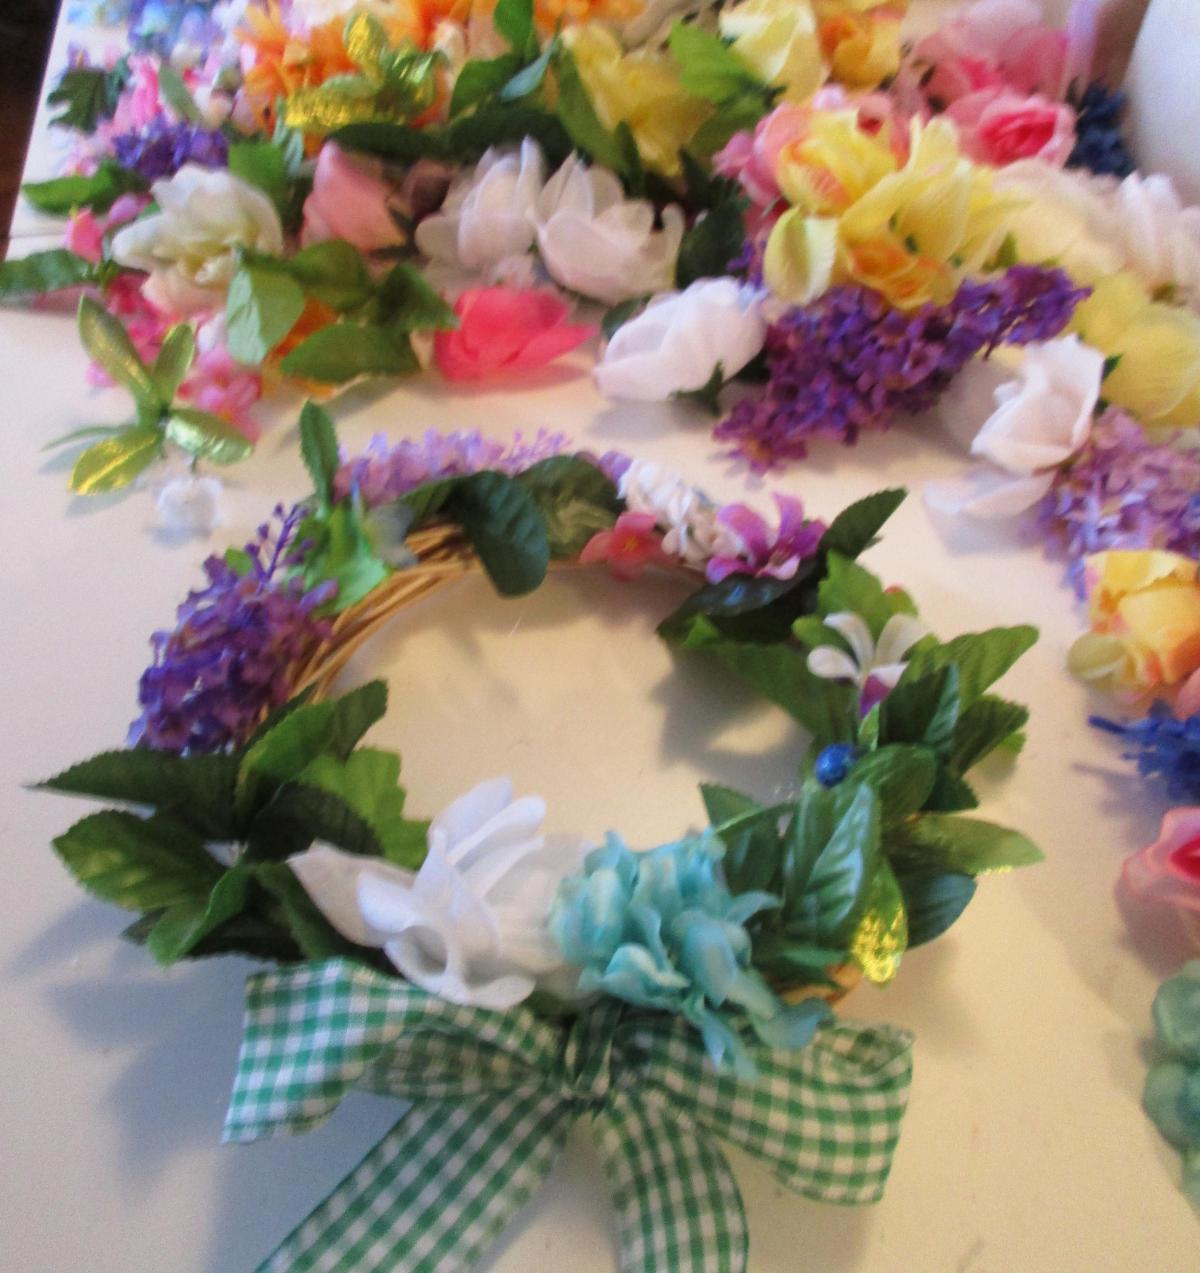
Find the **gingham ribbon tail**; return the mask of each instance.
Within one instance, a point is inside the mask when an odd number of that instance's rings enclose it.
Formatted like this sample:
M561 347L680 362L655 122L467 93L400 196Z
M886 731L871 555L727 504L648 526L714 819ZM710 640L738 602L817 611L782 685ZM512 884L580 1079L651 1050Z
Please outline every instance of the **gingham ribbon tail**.
M695 1031L675 1017L634 1013L609 1000L567 1032L521 1008L505 1012L460 1007L344 959L256 974L248 982L245 1033L224 1137L243 1142L317 1126L355 1088L393 1095L413 1103L398 1123L259 1268L260 1273L450 1273L473 1268L551 1170L574 1120L588 1115L617 1213L621 1273L743 1273L748 1239L741 1197L718 1142L725 1140L761 1160L789 1187L815 1200L855 1204L879 1199L889 1170L911 1082L911 1035L896 1028L844 1022L823 1027L808 1048L786 1053L747 1043L759 1074L752 1082L714 1070Z

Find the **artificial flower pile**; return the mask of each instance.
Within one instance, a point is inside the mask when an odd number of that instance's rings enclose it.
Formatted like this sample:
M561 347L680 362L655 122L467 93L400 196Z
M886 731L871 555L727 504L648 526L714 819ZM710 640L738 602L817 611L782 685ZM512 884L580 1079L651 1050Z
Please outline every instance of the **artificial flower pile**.
M1197 269L1197 224L1164 179L1133 176L1118 130L1121 99L1093 78L1096 0L1076 0L1064 30L1046 26L1034 0L976 0L917 43L901 38L905 4L875 0L755 0L685 7L659 0L240 0L102 0L88 14L129 27L126 56L93 64L78 55L52 95L73 144L63 176L25 188L39 209L69 217L65 247L0 269L0 296L84 288L121 323L147 366L175 326L190 325L199 351L183 394L253 440L252 404L286 377L328 391L364 376L401 376L432 367L450 381L525 376L603 335L594 375L603 396L639 400L694 399L721 414L723 386L740 381L716 436L758 469L802 459L815 438L849 442L936 402L961 372L1002 347L1038 362L1046 343L1075 336L1102 355L1096 398L1156 433L1200 421L1200 324L1188 305ZM1081 428L999 465L1021 499L1054 482L1043 515L1085 481L1087 436ZM105 456L129 448L105 489L128 483L164 453L107 438ZM988 469L982 498L954 497L979 512L1012 507ZM1030 374L1023 395L1036 404L1057 391ZM1079 360L1075 387L1096 365ZM1081 532L1059 516L1068 543Z
M207 585L186 597L173 629L155 634L128 746L73 766L43 786L129 805L87 815L54 841L62 862L89 891L138 914L127 933L162 963L233 951L280 964L250 991L248 1030L264 995L309 994L314 984L399 997L372 1052L393 1077L355 1080L403 1095L406 1071L423 1092L452 1090L463 1054L427 1048L412 1016L452 1022L469 1050L527 1030L576 1058L548 1094L620 1121L620 1095L645 1066L696 1067L688 1090L719 1082L734 1100L771 1098L770 1139L788 1125L780 1091L806 1096L855 1113L850 1145L807 1177L798 1145L776 1164L787 1182L820 1198L862 1202L881 1191L907 1089L908 1041L902 1031L834 1023L828 995L860 976L883 985L896 975L905 949L939 937L971 901L979 874L1038 861L1039 851L1021 834L965 814L979 803L966 776L992 750L1017 746L1028 712L989 689L1035 640L1034 629L1015 626L938 641L901 588L886 588L857 559L904 497L902 490L876 493L825 523L779 496L777 526L741 504L717 505L677 474L627 455L574 453L554 434L504 447L468 432L372 446L363 456L342 460L329 416L310 402L300 418L301 445L315 491L293 509L277 508L250 544L206 562ZM701 787L707 825L671 843L634 853L615 832L602 844L543 831L547 806L501 779L479 783L428 822L408 812L398 756L360 743L386 709L387 687L377 680L330 701L309 694L313 675L381 594L420 566L431 532L439 545L467 544L502 595L523 595L541 584L550 562L605 563L622 579L650 566L691 574L698 587L659 627L664 640L757 687L812 736L808 759L791 793L770 805L716 783ZM274 1080L272 1049L248 1035L229 1134L248 1136L247 1094ZM735 1191L707 1180L696 1205L728 1226L741 1214ZM744 1267L744 1237L716 1239L731 1268ZM665 1153L659 1122L624 1133ZM291 1013L278 1065L309 1028ZM416 1214L405 1211L388 1241L409 1242ZM805 1066L854 1045L812 1081ZM343 1061L359 1037L351 1024L335 1049ZM373 1189L361 1169L340 1188ZM609 1078L584 1078L601 1055Z

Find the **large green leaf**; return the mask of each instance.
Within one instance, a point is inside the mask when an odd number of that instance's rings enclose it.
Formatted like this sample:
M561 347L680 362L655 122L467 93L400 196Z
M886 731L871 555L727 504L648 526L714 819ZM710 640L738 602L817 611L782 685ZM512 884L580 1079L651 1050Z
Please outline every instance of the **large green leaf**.
M311 401L307 401L302 409L299 421L301 452L306 467L314 483L314 489L322 505L327 506L332 503L334 481L339 465L338 443L332 419L324 409Z
M896 874L904 900L908 926L908 944L910 948L926 943L941 935L956 921L976 892L976 882L970 875L954 872L942 872L931 869L920 869Z
M354 503L344 501L335 505L322 520L312 519L313 527L320 526L321 534L318 544L304 559L305 582L310 589L330 580L337 584L336 598L326 606L331 612L339 612L358 602L382 582L390 572L388 566L378 555L364 527L361 513Z
M622 507L614 485L595 465L573 456L555 456L542 461L517 476L516 481L531 494L542 516L551 553L555 558L572 558L578 555L593 535L613 525Z
M75 287L93 280L98 267L67 249L52 249L0 262L0 298L41 295Z
M371 308L372 321L386 326L389 332L400 334L428 330L451 330L458 326L458 319L453 310L414 267L401 263L392 268L380 284Z
M329 752L345 760L368 729L384 717L387 709L388 693L387 683L381 679L376 679L356 688L334 701Z
M1043 854L1026 836L1014 830L979 819L939 813L923 814L904 828L902 836L894 846L889 841L889 855L904 869L932 868L975 875L983 872L1032 865L1042 860Z
M141 747L103 753L73 766L37 785L41 789L150 806L173 812L206 836L223 840L235 836L232 801L238 763L234 757L223 755L200 755L184 757L150 748Z
M301 285L287 274L272 268L243 261L234 274L227 293L225 317L229 352L240 362L250 366L260 365L270 353L292 330L305 308L305 296Z
M245 867L235 867L220 876L207 896L197 895L173 905L162 914L148 934L145 944L157 962L163 965L169 965L186 956L209 935L242 912L246 904L250 877Z
M951 663L917 679L906 681L903 677L895 689L882 702L880 720L880 738L886 742L925 745L943 758L950 754L958 719L960 698L957 666Z
M949 760L950 766L959 774L965 773L1024 726L1030 715L1024 706L985 693L963 711L955 727L953 748Z
M550 547L544 521L534 498L523 485L499 472L485 471L464 478L456 487L447 506L450 515L461 525L497 590L504 596L517 596L533 591L544 579L550 558Z
M959 635L947 642L934 645L924 643L915 650L900 683L903 687L941 668L953 665L957 668L962 707L969 707L1037 641L1038 630L1028 624Z
M80 494L94 494L120 489L128 485L162 454L163 432L157 425L132 425L122 429L113 436L86 449L75 462L69 482L70 489Z
M284 374L295 377L340 385L365 376L399 376L419 370L419 364L408 337L379 328L341 321L317 331L288 353L280 364Z
M147 820L127 812L108 810L87 816L53 841L55 849L80 884L92 894L130 910L148 911L169 907L207 896L222 871L218 863L205 851L202 838L171 815L157 814Z
M700 215L684 234L676 261L675 280L677 288L683 289L699 279L723 276L729 272L730 263L740 254L745 242L745 219L741 201L730 200L721 203Z
M90 357L115 381L127 389L139 404L151 404L160 408L169 405L161 399L151 373L142 360L121 322L89 295L80 299L78 314L78 326L82 342Z
M598 163L624 177L629 176L627 159L619 142L600 120L593 105L571 54L561 46L554 60L555 78L558 92L557 111L559 119L576 148Z
M94 173L87 176L75 174L35 183L23 184L20 192L34 207L52 216L67 216L82 208L89 208L98 213L106 213L121 195L133 192L145 192L148 184L137 174L121 167L109 159L103 159Z
M854 559L875 542L879 531L907 496L906 489L896 488L877 492L854 503L837 515L828 528L819 545L819 552L826 553L836 552L847 558Z

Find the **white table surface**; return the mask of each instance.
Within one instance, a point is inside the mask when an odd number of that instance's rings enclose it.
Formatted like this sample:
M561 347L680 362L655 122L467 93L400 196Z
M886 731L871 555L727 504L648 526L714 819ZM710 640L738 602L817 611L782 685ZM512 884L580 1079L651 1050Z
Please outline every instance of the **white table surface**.
M82 896L50 851L50 840L92 805L21 788L122 739L153 628L167 625L207 553L244 540L275 502L305 492L290 402L280 404L253 460L229 474L227 523L209 541L170 545L155 536L148 494L80 499L65 492L66 462L41 453L47 440L84 423L119 420L127 406L119 392L89 392L69 312L0 311L0 366L6 445L0 488L3 521L0 773L5 906L0 931L1 1268L12 1273L234 1273L251 1269L388 1129L394 1112L383 1099L354 1097L317 1133L234 1149L217 1143L238 1047L244 962L220 959L164 972L116 937L128 916ZM846 1015L899 1023L917 1032L912 1098L886 1199L873 1209L822 1208L784 1193L760 1167L734 1155L751 1223L751 1268L759 1273L1128 1273L1189 1273L1200 1265L1197 1220L1176 1186L1180 1164L1140 1109L1153 989L1191 950L1168 913L1130 910L1113 892L1123 854L1152 838L1165 802L1149 797L1111 744L1083 723L1092 703L1062 668L1080 621L1058 567L1002 529L937 526L914 496L867 560L886 580L904 582L940 634L1034 620L1043 638L1003 685L1035 709L1023 757L986 773L982 814L1027 830L1048 853L1043 866L982 880L976 900L950 936L906 956L898 981L883 993L863 986L844 1003ZM501 601L473 582L406 616L353 670L390 678L393 708L373 740L403 750L412 808L429 813L478 779L503 771L549 799L551 828L595 834L615 825L635 844L652 845L701 820L697 781L714 778L764 795L791 779L800 743L781 712L726 684L705 664L673 660L652 633L676 595L654 580L623 587L592 575L557 579L526 601ZM333 405L343 441L356 450L373 433L476 426L499 438L547 425L598 451L613 446L676 464L722 498L766 496L714 450L703 417L681 408L608 407L591 390L583 355L512 390L452 390L430 378L346 394ZM487 1266L498 1273L615 1269L613 1230L600 1169L583 1132ZM952 474L962 461L945 434L906 426L849 450L827 446L775 483L826 516L874 488ZM52 246L28 231L24 249Z

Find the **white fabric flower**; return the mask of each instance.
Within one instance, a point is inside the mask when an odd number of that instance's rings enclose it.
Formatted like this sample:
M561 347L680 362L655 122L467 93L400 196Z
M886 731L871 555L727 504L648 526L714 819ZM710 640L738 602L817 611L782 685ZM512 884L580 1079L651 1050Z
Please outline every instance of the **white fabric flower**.
M577 154L572 154L548 181L535 206L538 246L547 271L560 285L608 305L670 288L685 224L683 211L673 203L662 210L662 230L654 230L654 206L647 200L625 200L620 180L605 168L586 166Z
M1027 347L1016 378L1001 385L994 392L996 407L971 444L971 453L989 462L956 480L930 484L925 493L927 501L938 511L955 514L964 512L977 517L1011 516L1035 504L1051 487L1055 469L1080 450L1090 433L1104 371L1104 355L1072 336Z
M524 139L519 151L488 149L472 172L453 183L439 212L423 219L416 228L415 241L419 250L437 263L457 265L469 270L486 270L507 259L530 252L535 239L534 209L545 182L545 163L540 149L534 140Z
M593 372L599 391L608 398L660 402L677 393L704 388L718 366L726 380L738 373L762 348L768 327L762 312L762 294L729 278L699 279L682 292L667 292L654 297L644 311L622 325L610 340Z
M483 782L442 810L429 827L427 858L416 873L370 858L318 845L288 860L296 876L330 923L354 943L381 948L404 977L432 994L454 1003L503 1010L523 1001L542 980L553 984L566 965L545 924L561 878L578 870L591 844L576 837L542 835L545 801L531 796L514 800L508 778Z
M852 681L861 691L872 678L889 690L894 688L907 665L906 654L930 629L914 615L898 613L891 616L882 629L878 642L873 641L868 625L860 615L852 612L836 612L824 618L823 623L841 635L850 647L851 653L832 645L815 647L808 655L807 665L810 672L821 678Z
M1162 174L1143 175L1135 172L1123 179L1112 200L1112 211L1127 264L1151 290L1173 286L1187 293L1193 301L1200 299L1200 207L1185 207L1169 177Z
M618 491L630 512L653 514L660 529L664 531L663 547L666 552L694 565L703 563L715 555L737 556L741 547L735 536L717 520L717 505L674 470L654 461L635 459L619 480Z
M143 292L158 307L168 314L189 314L218 305L235 269L235 249L238 245L275 255L283 251L283 233L278 213L267 195L224 170L211 170L187 163L170 179L152 183L151 192L160 211L122 227L113 238L112 253L120 264L151 272Z
M156 507L159 517L159 527L170 534L185 535L207 535L222 522L221 498L223 489L220 479L209 476L197 476L189 472L184 475L172 477L159 486L156 493Z

